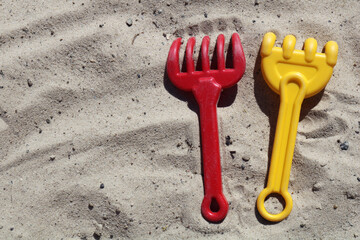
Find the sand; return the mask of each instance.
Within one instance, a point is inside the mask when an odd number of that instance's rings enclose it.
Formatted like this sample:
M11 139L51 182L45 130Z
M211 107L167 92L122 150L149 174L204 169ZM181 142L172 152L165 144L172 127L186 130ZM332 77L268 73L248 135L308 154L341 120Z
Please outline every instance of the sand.
M360 238L360 150L359 78L360 56L359 45L360 33L360 1L319 1L315 3L300 1L205 1L92 1L8 1L0 2L0 160L0 233L1 239L280 239L347 239ZM296 48L300 49L307 38L314 37L318 42L318 52L330 39L339 43L339 58L332 77L325 90L304 102L298 132L289 187L294 203L290 216L280 223L269 223L262 219L255 207L257 196L264 187L275 130L279 98L266 84L261 74L259 50L263 35L272 30L277 36L278 47L287 33L297 37ZM234 31L240 34L247 62L245 75L237 85L223 92L218 107L218 117L224 193L230 204L227 218L221 224L211 224L202 217L200 210L203 193L198 114L198 107L191 93L182 92L174 87L165 74L166 59L172 41L181 36L185 42L192 36L197 37L196 58L202 36L209 35L211 39L210 49L212 54L217 34L224 33L227 44ZM269 209L280 212L281 206L275 198L266 202ZM346 141L350 148L342 151L340 146ZM228 135L233 143L225 144ZM183 58L184 44L180 53Z

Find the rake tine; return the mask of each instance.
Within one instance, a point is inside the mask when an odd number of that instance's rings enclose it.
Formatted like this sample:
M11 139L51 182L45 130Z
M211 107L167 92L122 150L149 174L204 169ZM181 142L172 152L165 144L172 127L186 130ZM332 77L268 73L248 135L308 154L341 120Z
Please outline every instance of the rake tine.
M305 59L308 62L312 62L314 60L317 49L317 41L313 38L307 38L304 45Z
M330 41L326 43L325 47L325 51L327 62L330 66L334 67L337 61L338 50L338 46L336 42L332 41Z
M207 36L205 36L202 41L201 50L201 55L202 71L204 71L205 72L210 70L209 57L208 53L209 47L210 38Z
M241 77L245 70L245 62L246 62L242 47L240 38L238 34L236 33L235 32L232 36L232 48L233 62L233 66L235 70L238 70L239 75Z
M223 34L220 34L217 39L216 47L217 51L217 66L218 70L224 70L225 68L224 50L224 43L225 39Z
M296 38L292 35L288 35L284 38L283 43L283 47L282 45L283 51L283 57L286 59L290 59L292 56L295 46L296 42Z
M196 42L195 37L193 37L188 40L186 48L186 69L188 73L190 73L194 72L195 69L194 64L193 55L193 51L195 43Z
M266 33L263 39L262 45L261 48L261 56L264 57L268 56L272 53L272 49L274 46L276 39L276 35L274 33L270 32L269 32L267 33Z
M172 44L170 48L170 49L167 61L167 71L170 78L171 79L175 80L177 76L178 73L180 73L179 58L179 51L181 44L181 38L177 38Z

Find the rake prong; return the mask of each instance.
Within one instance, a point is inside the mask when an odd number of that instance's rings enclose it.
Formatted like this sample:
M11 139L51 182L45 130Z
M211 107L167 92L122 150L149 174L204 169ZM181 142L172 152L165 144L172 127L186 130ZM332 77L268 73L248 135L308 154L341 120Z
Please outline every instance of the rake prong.
M307 38L304 45L305 59L308 62L312 62L314 60L317 49L317 41L313 38Z
M326 60L329 65L333 67L334 67L337 61L338 49L338 44L334 41L330 41L326 43L325 48Z
M193 55L193 51L195 43L196 42L195 37L193 37L188 40L186 48L186 69L188 73L190 73L194 72L195 69L194 64Z
M263 39L261 48L261 52L260 52L262 57L264 57L268 56L272 53L272 49L274 46L276 38L276 35L274 33L270 32L269 32L265 34Z
M224 70L225 68L224 50L224 43L225 39L223 34L220 34L217 39L216 47L217 51L217 66L218 70Z
M292 35L287 35L284 39L282 49L283 47L283 57L286 59L290 59L293 53L295 46L296 42L296 38Z
M202 71L204 71L205 72L210 70L209 57L208 52L209 48L210 38L207 36L205 36L202 41L201 48L201 55Z
M237 78L241 78L245 70L245 64L246 62L245 57L241 43L241 41L239 35L236 33L235 32L232 36L232 48L233 62L233 66L236 71L238 76L240 76Z
M181 44L181 38L177 38L172 44L170 48L170 49L167 61L167 69L168 75L171 80L175 80L177 79L177 75L180 73L179 58L179 51Z

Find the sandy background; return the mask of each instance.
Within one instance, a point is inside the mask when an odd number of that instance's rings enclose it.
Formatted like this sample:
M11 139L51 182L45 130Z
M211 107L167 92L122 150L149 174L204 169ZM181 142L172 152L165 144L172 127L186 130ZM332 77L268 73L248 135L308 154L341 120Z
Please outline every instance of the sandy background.
M360 1L323 1L316 3L296 1L249 1L241 3L234 1L151 1L35 1L7 1L0 1L0 192L0 239L107 239L111 238L156 239L360 239L360 113L359 77L360 57ZM339 43L339 58L332 77L324 92L304 102L297 138L289 188L294 201L293 209L288 219L276 224L267 223L257 214L255 206L257 196L263 188L274 134L279 102L279 98L266 84L261 75L259 51L263 35L269 31L275 32L278 46L288 33L297 36L296 48L301 48L306 38L313 37L318 40L319 52L329 39ZM203 196L197 106L192 95L178 90L166 78L165 67L169 47L177 35L187 40L190 36L197 36L196 57L202 36L210 35L212 52L217 34L224 33L227 43L233 31L240 34L247 62L245 75L237 85L223 92L219 103L218 114L224 192L230 204L228 216L222 224L210 224L201 217L200 206ZM276 211L280 204L271 198L266 205ZM349 150L341 150L340 143L349 142ZM233 143L225 144L228 135ZM248 162L242 161L243 157L251 158ZM229 151L236 151L233 159Z

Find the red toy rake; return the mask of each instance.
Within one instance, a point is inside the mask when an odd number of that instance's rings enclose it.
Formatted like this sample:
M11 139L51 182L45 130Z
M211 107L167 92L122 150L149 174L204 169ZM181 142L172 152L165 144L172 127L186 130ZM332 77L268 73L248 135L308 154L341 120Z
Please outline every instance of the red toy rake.
M192 91L199 105L200 113L200 122L203 163L204 185L205 195L201 207L202 213L205 219L211 222L218 222L222 220L226 217L228 210L228 203L222 191L221 166L220 160L218 128L216 108L222 88L227 88L236 84L241 78L245 70L245 59L239 35L235 32L232 36L232 42L233 68L229 69L225 68L224 47L224 35L218 35L216 49L217 63L217 70L210 69L209 57L208 54L210 38L206 35L203 39L201 47L201 57L202 71L195 71L193 56L193 51L195 43L195 37L190 38L186 47L186 72L180 72L179 59L179 51L181 43L181 38L176 39L172 44L169 53L167 61L167 73L172 83L178 88L185 91ZM218 208L214 210L211 206L214 201L218 204Z

